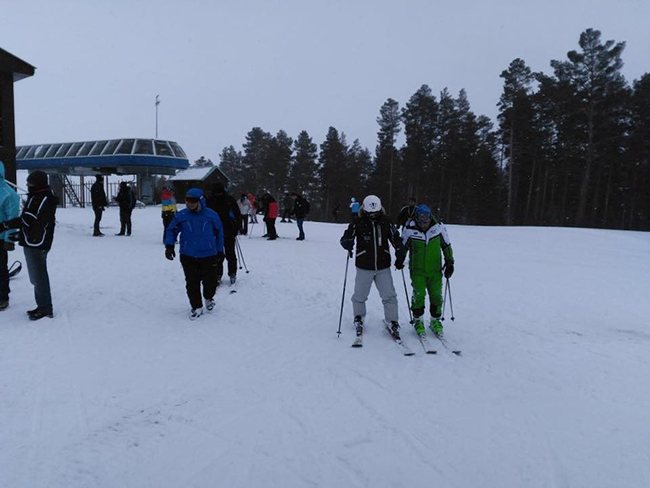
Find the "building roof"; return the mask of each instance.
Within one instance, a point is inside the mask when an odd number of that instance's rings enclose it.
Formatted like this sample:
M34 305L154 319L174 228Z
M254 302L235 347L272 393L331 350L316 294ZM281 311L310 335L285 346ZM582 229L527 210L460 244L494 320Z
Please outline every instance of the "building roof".
M15 82L27 77L33 76L36 68L10 53L1 48L0 49L0 72L9 73L13 74L13 81Z
M84 174L102 172L112 172L128 174L143 172L165 174L173 174L175 170L188 168L189 164L186 154L177 142L152 139L144 139L128 138L107 140L40 144L17 147L16 160L18 169L61 171L70 174Z
M180 171L174 176L170 178L170 181L205 181L214 171L219 169L215 166L208 166L206 167L191 167L184 170Z

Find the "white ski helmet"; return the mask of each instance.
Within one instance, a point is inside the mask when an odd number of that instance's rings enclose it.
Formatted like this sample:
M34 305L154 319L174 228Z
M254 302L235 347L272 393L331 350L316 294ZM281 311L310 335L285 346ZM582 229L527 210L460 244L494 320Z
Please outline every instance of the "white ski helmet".
M371 213L380 212L382 208L381 200L377 196L373 195L368 195L363 201L363 206L362 204L363 210L367 213Z

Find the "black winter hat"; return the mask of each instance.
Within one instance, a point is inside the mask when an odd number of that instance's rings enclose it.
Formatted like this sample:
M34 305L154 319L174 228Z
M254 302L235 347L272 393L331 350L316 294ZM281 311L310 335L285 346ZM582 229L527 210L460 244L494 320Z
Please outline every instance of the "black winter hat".
M27 185L37 188L43 188L48 186L48 178L47 174L42 171L35 171L30 173L27 179Z

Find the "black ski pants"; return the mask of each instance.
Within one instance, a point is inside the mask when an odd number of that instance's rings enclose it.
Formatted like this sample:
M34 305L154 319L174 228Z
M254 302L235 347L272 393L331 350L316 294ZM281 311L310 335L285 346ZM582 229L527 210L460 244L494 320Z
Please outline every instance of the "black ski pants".
M265 217L264 220L267 226L267 232L269 239L273 240L277 238L278 236L275 225L276 218L269 218Z
M243 215L241 216L240 229L240 233L243 235L247 235L248 231L248 215Z
M94 228L94 235L97 235L101 233L100 228L100 224L102 217L103 212L103 208L99 207L93 207L94 215L95 213Z
M126 235L130 235L132 230L132 223L131 219L132 213L132 209L120 209L120 224L121 222L120 234L124 234L126 230Z
M237 271L237 259L236 254L235 243L236 235L224 235L224 246L225 258L228 262L228 276L232 276L236 275ZM217 265L217 281L221 280L223 273L223 258L218 260Z
M187 293L192 309L197 309L203 306L202 297L206 299L212 299L215 294L217 286L217 278L216 269L218 260L216 255L203 258L196 258L181 254L180 259L185 276ZM203 285L203 290L201 294L201 285Z
M169 224L171 223L175 216L175 212L163 212L162 214L163 228L164 226L163 233L163 243L165 239L166 230Z

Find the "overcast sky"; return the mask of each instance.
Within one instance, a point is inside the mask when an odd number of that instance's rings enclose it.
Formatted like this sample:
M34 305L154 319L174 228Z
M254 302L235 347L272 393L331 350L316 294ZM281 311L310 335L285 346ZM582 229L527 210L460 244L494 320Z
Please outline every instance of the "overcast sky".
M428 84L437 95L446 86L455 95L465 87L474 112L495 118L502 85L499 75L515 57L522 57L533 70L551 73L550 59L565 59L568 50L577 49L580 33L590 26L601 31L604 40L626 41L624 74L630 82L650 70L650 0L506 0L500 1L478 0L326 0L154 0L0 0L0 47L37 67L35 76L15 84L17 145L127 137L155 137L155 96L160 93L159 138L178 141L192 160L204 155L216 161L223 147L232 144L239 149L248 130L257 125L274 134L282 128L295 139L300 130L307 130L319 145L331 125L374 151L380 105L390 96L402 106L422 84Z

